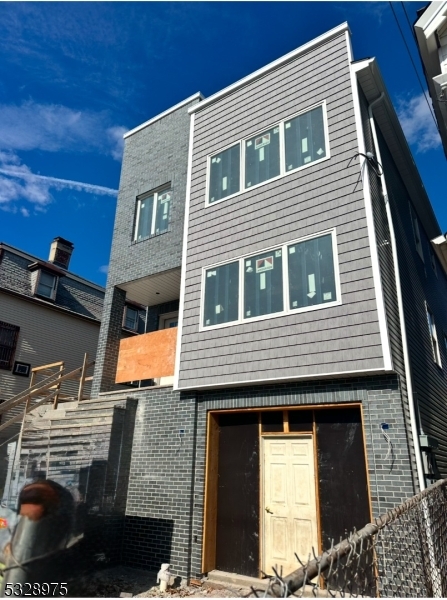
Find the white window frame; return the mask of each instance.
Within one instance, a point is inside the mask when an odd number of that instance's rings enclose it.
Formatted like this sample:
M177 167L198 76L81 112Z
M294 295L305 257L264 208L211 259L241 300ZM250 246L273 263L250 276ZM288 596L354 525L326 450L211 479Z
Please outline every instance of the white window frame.
M157 235L161 235L169 230L170 214L168 220L168 227L165 231L157 233L155 231L156 216L157 212L158 200L159 195L166 193L170 193L171 195L170 202L172 202L172 187L165 187L165 188L143 194L137 198L136 207L136 215L134 229L133 242L138 243ZM140 216L140 212L141 203L148 199L152 195L154 198L151 222L151 229L150 234L140 239L137 238Z
M442 364L439 343L434 316L427 303L426 302L426 307L427 319L431 345L433 354L433 359L436 364L442 369Z
M139 312L139 308L136 306L130 304L126 304L124 309L123 316L122 326L126 331L130 331L137 332L138 330ZM135 327L131 328L126 325L127 312L129 308L135 311L136 311L137 314L135 322Z
M419 219L416 213L410 204L410 212L413 232L415 247L418 254L425 264L422 242L422 238L419 225ZM419 243L417 242L419 238Z
M249 192L262 186L286 176L290 175L318 164L331 158L329 136L326 99L322 101L305 108L279 121L277 121L258 129L241 139L233 142L207 155L207 162L205 200L205 207L213 206L244 193ZM291 170L287 171L285 163L285 144L284 123L313 110L321 106L323 113L324 135L325 140L326 156ZM245 185L245 153L246 141L278 125L280 139L279 143L280 159L280 174L272 178L246 188ZM240 172L239 191L235 193L215 201L209 203L210 171L212 158L218 154L239 144L240 148Z
M342 301L339 264L337 246L336 227L316 233L308 235L272 246L253 251L237 257L202 267L201 284L199 332L206 331L269 319L283 317L288 315L313 311L341 305ZM288 246L327 235L332 236L332 244L336 297L334 301L311 306L296 308L289 308L288 254L287 250ZM244 260L263 253L282 249L283 298L284 306L284 311L246 318L240 318L243 314L244 292ZM235 262L239 262L238 313L238 319L230 322L207 326L203 325L204 315L204 308L206 272L211 269Z
M59 276L55 274L45 270L39 269L35 285L34 294L42 298L49 300L55 300L58 284ZM39 288L41 276L43 272L47 275L53 277L52 291L50 297L44 294L38 292Z
M172 311L172 312L160 314L159 319L158 330L166 329L165 328L166 321L173 320L171 319L177 318L178 320L179 315L179 311Z

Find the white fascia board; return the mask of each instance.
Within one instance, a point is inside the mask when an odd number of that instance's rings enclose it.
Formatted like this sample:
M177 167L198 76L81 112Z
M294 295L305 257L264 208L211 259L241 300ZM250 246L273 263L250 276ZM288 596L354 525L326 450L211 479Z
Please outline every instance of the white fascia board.
M350 33L349 24L345 22L285 55L245 77L207 98L198 104L190 108L188 111L191 114L212 104L229 94L247 85L257 79L276 69L282 65L305 53L339 35L346 31Z
M432 1L423 14L414 25L415 29L419 29L423 31L426 38L428 38L441 26L444 21L444 17L443 13L445 9L447 10L447 1Z
M189 103L197 99L198 101L203 100L204 96L199 92L198 92L184 100L140 125L124 134L122 139L125 139L137 132L152 124Z

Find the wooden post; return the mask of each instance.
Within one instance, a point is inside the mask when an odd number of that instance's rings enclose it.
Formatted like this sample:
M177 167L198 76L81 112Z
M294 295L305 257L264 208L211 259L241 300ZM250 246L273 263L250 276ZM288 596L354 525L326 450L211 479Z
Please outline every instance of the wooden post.
M88 359L88 353L84 353L84 359L81 372L80 379L78 394L78 402L81 402L83 398L84 385L85 383L87 369Z
M57 383L56 388L58 392L60 391L61 383L60 378L64 369L64 364L65 363L61 362L59 369L60 376ZM53 409L57 410L58 404L59 393L57 393L54 399L53 404Z

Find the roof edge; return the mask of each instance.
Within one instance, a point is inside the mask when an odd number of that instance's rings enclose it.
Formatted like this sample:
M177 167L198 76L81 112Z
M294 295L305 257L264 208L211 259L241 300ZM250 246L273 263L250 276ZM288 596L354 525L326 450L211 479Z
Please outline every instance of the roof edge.
M123 137L125 139L155 122L163 118L169 114L177 110L192 101L196 99L199 101L204 99L202 92L197 92L191 96L152 118L124 134Z
M210 96L188 110L189 114L192 114L207 107L229 94L247 85L253 81L263 76L273 70L299 56L341 34L346 31L351 33L348 23L345 22L330 30L299 47L285 55L232 84Z

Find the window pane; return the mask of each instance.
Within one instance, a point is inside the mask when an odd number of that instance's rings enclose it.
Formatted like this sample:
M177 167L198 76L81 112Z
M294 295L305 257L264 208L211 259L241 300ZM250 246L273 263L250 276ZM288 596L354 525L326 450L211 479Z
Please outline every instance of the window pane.
M247 188L272 178L280 174L279 129L279 125L250 139L245 142L245 187Z
M137 230L135 238L136 240L140 240L147 237L151 236L151 230L152 218L154 202L154 197L153 195L141 200L139 200L137 204L138 217L137 220Z
M138 318L138 311L135 309L131 307L127 306L126 309L125 319L124 326L129 329L136 330L137 326Z
M336 293L332 241L332 235L323 236L288 246L289 301L291 309L299 308L316 305L337 300Z
M238 301L239 295L238 291L239 279L239 262L236 262L214 268L206 271L205 282L204 321L204 326L209 326L234 321L238 319Z
M226 197L239 191L240 187L240 144L238 144L222 152L211 157L210 166L210 177L209 202L211 203Z
M326 151L324 131L323 108L320 106L284 123L285 138L286 171L288 171L320 159L326 157Z
M282 265L282 249L267 252L244 260L244 318L249 318L257 316L279 312L283 311L283 288Z
M157 201L156 215L155 224L155 229L154 233L157 234L165 232L168 230L169 218L170 213L171 195L171 191L167 191L158 194Z
M55 277L52 275L42 272L41 271L39 279L39 283L37 291L37 294L50 298L52 296Z

